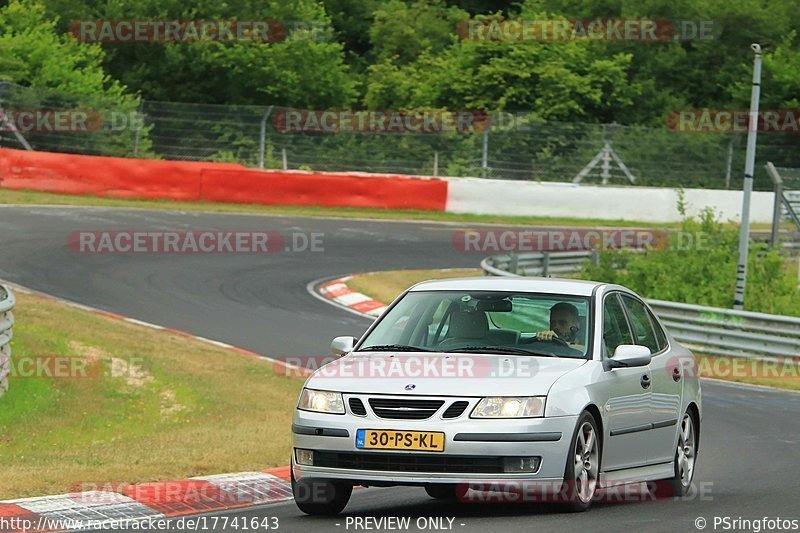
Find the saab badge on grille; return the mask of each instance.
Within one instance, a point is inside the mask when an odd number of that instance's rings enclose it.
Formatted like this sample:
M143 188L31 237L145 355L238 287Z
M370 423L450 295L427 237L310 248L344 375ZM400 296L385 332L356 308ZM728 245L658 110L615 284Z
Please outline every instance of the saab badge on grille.
M403 388L408 391L414 390L416 387L416 385L414 384L408 384Z

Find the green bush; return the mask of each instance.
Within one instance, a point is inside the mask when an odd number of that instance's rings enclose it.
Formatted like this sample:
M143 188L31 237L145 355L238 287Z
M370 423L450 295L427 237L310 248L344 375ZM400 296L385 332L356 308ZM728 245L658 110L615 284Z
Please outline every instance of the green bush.
M582 273L584 278L623 285L648 298L727 308L731 307L735 288L738 251L739 227L722 224L711 210L705 210L697 218L685 217L680 232L671 232L667 244L639 253L609 250L601 251L598 266L587 265ZM800 316L800 292L795 278L783 256L765 244L751 241L748 263L745 309L765 313Z

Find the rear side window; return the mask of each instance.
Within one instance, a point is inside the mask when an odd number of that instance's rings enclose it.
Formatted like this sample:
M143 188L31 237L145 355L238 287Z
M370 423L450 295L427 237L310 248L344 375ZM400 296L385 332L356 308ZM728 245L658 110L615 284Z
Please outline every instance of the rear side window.
M617 347L622 344L633 344L630 332L623 309L616 294L610 294L604 299L603 316L603 341L607 356L612 358Z
M659 344L656 338L655 331L648 312L646 308L642 302L626 295L621 295L625 305L633 332L635 344L649 347L652 354L660 351Z

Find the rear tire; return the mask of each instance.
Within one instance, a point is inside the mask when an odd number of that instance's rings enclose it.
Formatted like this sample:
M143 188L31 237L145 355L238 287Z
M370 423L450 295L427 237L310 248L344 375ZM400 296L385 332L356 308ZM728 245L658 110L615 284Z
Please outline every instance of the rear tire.
M697 436L699 428L695 419L691 412L687 410L684 414L680 422L676 453L674 460L674 477L668 480L669 485L673 497L681 497L687 495L691 486L695 470L695 466L697 455Z
M321 479L296 480L292 469L291 476L291 483L294 499L297 506L301 511L309 515L330 516L339 514L346 506L352 493L353 486L347 483Z
M579 418L571 443L566 465L564 481L561 492L557 500L563 511L570 512L582 512L587 510L590 506L599 486L598 481L600 469L601 443L596 421L590 413L584 412Z

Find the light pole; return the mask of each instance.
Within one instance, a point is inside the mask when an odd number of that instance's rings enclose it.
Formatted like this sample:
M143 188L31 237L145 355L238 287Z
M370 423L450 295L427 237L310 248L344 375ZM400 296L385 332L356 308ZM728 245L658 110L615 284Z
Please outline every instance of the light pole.
M747 142L742 210L736 284L733 308L741 311L744 306L745 291L749 245L750 207L750 201L753 185L753 177L755 161L761 74L761 46L755 43L750 45L755 55L754 60Z

